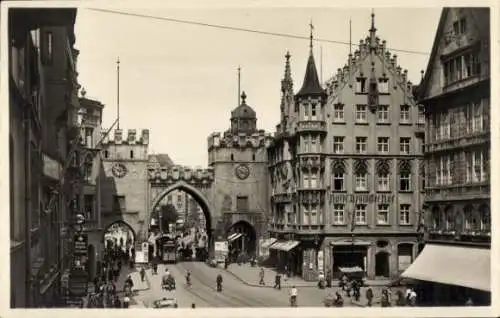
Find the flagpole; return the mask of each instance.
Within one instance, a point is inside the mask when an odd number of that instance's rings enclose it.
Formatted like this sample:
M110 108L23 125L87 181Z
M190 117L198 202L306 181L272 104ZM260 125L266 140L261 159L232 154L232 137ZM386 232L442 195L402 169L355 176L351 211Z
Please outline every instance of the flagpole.
M116 63L117 65L117 128L119 131L120 127L120 86L120 61L118 56Z

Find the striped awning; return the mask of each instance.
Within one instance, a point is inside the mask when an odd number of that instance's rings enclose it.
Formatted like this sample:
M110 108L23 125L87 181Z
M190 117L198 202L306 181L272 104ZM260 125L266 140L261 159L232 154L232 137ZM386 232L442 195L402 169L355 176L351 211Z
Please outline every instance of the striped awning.
M269 239L265 239L261 244L261 247L264 248L269 248L272 244L276 242L278 240L275 238L267 238Z
M301 243L299 241L295 241L291 240L289 241L280 241L276 242L268 247L271 249L273 249L287 252L296 247Z
M227 240L230 242L231 242L241 237L243 235L240 233L234 233L230 235Z

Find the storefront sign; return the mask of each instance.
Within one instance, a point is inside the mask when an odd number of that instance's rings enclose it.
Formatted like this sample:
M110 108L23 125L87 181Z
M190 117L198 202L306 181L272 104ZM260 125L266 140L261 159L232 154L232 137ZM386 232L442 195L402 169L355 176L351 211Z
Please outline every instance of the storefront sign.
M383 204L391 204L394 199L394 194L382 194L378 193L364 194L358 194L330 193L330 204L345 204L349 203L362 204L376 203Z
M86 234L77 234L74 239L74 255L79 255L83 256L88 254L88 235Z
M60 163L46 155L47 154L43 154L43 174L49 177L58 180L60 179L60 175L62 168Z
M324 271L324 252L321 250L319 250L317 255L318 271Z
M228 242L226 241L216 241L214 245L215 255L216 261L219 262L224 262L229 252L228 246Z

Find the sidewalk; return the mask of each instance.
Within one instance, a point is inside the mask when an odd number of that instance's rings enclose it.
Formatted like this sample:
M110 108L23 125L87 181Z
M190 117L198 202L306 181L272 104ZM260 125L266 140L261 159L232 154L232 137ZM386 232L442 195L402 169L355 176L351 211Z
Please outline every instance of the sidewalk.
M260 287L264 287L273 288L275 276L277 272L273 269L268 267L262 267L264 270L264 281L266 285L259 285L260 275L259 275L261 267L257 266L253 267L249 264L245 264L239 265L235 263L229 265L228 269L226 271L240 281L249 286ZM281 284L283 288L294 286L303 288L306 287L312 287L317 288L318 281L306 281L302 278L297 276L288 278L286 281L282 275ZM387 286L390 282L390 280L365 280L367 286ZM338 286L339 280L332 280L332 286Z
M128 275L130 275L134 285L133 290L135 294L139 291L142 291L150 289L150 284L148 280L148 275L146 275L145 280L141 282L140 273L140 267L131 269L132 268L128 267L123 267L120 273L116 286L118 291L121 292L123 291L124 283Z

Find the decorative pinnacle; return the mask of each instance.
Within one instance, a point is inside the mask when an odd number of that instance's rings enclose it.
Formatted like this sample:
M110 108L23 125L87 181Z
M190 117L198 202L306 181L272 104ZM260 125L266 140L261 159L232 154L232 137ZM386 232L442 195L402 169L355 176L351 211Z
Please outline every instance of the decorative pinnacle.
M247 96L245 92L243 91L241 95L242 103L242 104L246 104L246 98Z
M288 62L289 62L291 55L289 51L288 50L285 56L285 57L287 61Z
M84 87L83 86L80 92L82 97L85 97L87 92L86 91Z
M371 27L370 31L374 32L376 31L375 24L375 16L374 11L372 8L371 21Z

